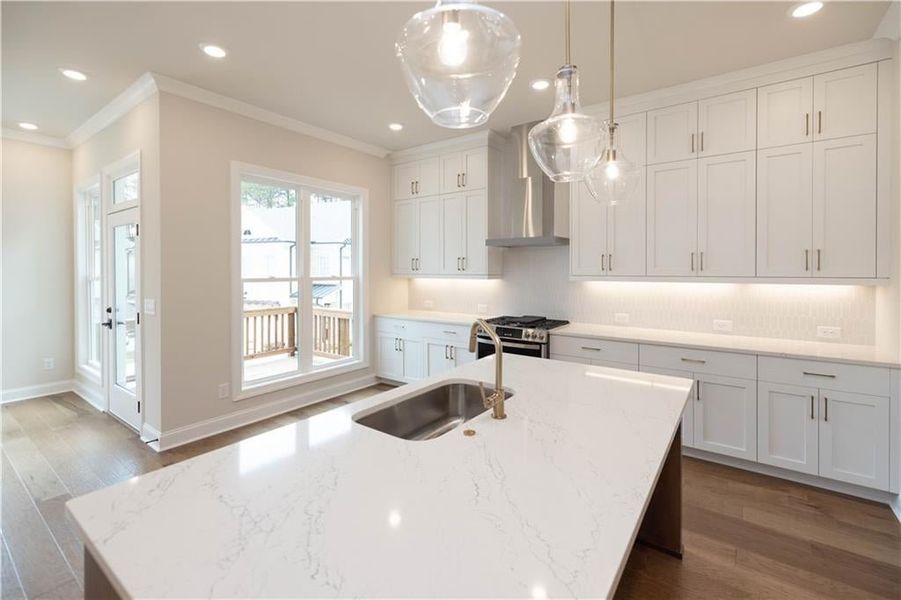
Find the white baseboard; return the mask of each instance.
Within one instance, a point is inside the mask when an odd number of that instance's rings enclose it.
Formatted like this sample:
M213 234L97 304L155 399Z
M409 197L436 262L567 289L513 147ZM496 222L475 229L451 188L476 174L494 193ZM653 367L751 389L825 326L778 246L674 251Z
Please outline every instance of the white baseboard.
M901 522L901 494L895 496L890 500L889 504L899 522Z
M332 398L374 385L378 381L374 375L369 374L352 380L320 388L262 405L256 406L167 431L157 432L158 442L150 446L158 451L163 451L218 434Z
M141 441L150 444L153 442L157 442L160 438L160 431L146 423L142 425L140 436ZM158 445L151 445L155 450L159 451Z
M897 515L901 505L899 505L899 496L893 493L864 487L788 470L749 461L716 454L692 448L683 447L683 455L787 480L873 501L890 505Z
M99 411L106 412L102 389L84 382L77 379L73 381L72 391Z
M58 394L73 391L74 381L70 379L29 386L25 386L3 390L0 399L0 404L30 399L54 394Z

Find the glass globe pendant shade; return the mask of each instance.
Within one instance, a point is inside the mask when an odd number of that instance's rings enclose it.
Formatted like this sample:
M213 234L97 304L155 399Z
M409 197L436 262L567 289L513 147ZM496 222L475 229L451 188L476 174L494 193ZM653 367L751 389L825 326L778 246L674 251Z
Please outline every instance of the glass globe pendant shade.
M605 127L608 133L607 137L608 141L595 168L591 170L586 180L587 189L597 201L606 201L611 205L621 204L630 200L639 186L642 175L642 170L639 165L630 160L622 150L619 141L619 134L615 123L606 122Z
M549 118L531 128L528 136L530 149L537 163L552 181L562 183L582 181L599 160L603 144L602 126L596 119L580 112L578 69L573 65L565 65L558 70L555 82L555 106Z
M505 95L516 73L520 58L521 37L512 20L497 10L477 4L471 0L439 0L434 7L416 14L406 23L394 45L408 86L417 103L436 125L457 129L475 127L484 124Z

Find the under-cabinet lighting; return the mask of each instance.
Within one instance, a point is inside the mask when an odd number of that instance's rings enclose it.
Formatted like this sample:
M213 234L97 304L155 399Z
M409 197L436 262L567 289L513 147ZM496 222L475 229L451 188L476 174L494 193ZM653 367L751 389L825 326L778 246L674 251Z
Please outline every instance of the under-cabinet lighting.
M792 9L791 15L796 18L802 18L810 16L814 14L823 8L823 2L817 1L803 3L797 6Z
M38 126L35 124L28 122L21 122L17 124L21 129L31 131L37 130Z

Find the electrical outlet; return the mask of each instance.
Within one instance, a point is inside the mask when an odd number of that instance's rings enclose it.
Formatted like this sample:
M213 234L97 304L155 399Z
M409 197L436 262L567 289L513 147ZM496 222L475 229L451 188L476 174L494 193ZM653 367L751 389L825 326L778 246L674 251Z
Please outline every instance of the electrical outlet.
M478 314L483 315L487 315L488 311L488 306L487 304L483 304L479 303L481 304L477 304L477 310Z
M425 309L430 310L434 308L434 301L429 299L430 300L424 300L423 305Z
M713 322L713 330L721 332L729 332L733 331L733 320L724 320L714 319Z
M615 324L624 325L629 324L630 318L629 313L623 313L615 313L614 320Z
M47 358L43 358L43 369L46 370L53 370L55 367L55 362L54 358L50 357L45 357Z
M817 326L817 337L829 339L841 339L841 328L834 326Z
M220 399L227 399L230 394L230 385L227 383L223 383L218 385L218 395Z

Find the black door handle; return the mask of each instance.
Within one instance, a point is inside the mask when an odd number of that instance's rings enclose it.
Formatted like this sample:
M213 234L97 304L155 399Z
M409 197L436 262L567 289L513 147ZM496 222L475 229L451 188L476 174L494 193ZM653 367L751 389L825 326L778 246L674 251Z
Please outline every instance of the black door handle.
M108 318L105 322L101 323L102 326L107 328L112 330L113 324L112 318Z

